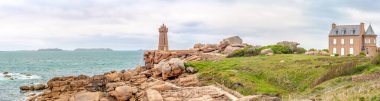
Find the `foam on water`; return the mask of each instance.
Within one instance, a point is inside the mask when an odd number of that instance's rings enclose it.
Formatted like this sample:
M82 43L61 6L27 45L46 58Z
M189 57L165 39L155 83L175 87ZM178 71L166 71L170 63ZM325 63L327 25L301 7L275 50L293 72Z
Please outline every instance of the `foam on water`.
M41 79L41 76L29 74L21 73L6 73L8 74L3 73L1 74L0 75L0 80L21 80L36 79Z

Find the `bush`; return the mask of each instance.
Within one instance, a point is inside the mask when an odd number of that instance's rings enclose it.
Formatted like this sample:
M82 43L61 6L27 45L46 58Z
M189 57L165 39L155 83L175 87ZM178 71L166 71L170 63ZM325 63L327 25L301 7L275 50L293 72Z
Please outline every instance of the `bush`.
M328 53L330 52L328 51L330 50L326 49L321 50L324 51Z
M312 48L307 51L317 51L317 49L313 48Z
M295 52L297 52L299 54L305 53L306 51L307 50L301 47L298 47Z
M262 51L260 50L271 48L274 52L276 54L292 54L293 52L289 47L281 45L270 45L262 47L258 50Z
M364 52L360 52L359 55L360 56L366 56Z
M230 54L228 54L227 58L235 57L250 56L254 56L259 55L260 51L259 49L252 46L248 46L242 49L238 50L237 50L233 52Z
M334 56L339 56L339 54L334 54Z
M372 63L378 65L380 64L380 54L377 55L377 56L372 59Z

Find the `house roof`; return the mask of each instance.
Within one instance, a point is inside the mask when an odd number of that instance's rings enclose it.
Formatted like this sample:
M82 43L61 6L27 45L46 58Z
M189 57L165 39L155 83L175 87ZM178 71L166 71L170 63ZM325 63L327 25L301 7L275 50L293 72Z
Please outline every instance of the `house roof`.
M375 35L375 32L373 30L371 25L370 24L365 34L368 35Z
M336 28L331 29L330 34L331 35L359 35L360 29L360 25L338 25L340 26L336 26Z

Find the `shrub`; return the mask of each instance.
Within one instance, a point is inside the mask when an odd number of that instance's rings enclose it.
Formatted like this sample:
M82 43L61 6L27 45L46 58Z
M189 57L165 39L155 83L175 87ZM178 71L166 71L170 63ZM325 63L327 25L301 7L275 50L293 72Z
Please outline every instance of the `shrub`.
M360 52L359 55L360 56L365 56L365 53L364 52Z
M328 53L330 52L328 51L330 50L326 49L321 50L324 51Z
M380 54L377 55L377 56L372 59L372 63L375 64L379 65L380 63Z
M281 45L269 45L267 46L262 47L258 50L262 51L261 50L270 48L275 52L273 53L280 54L289 54L293 53L289 47Z
M339 56L339 54L334 54L334 56Z
M259 55L260 51L259 49L252 46L248 46L242 49L238 50L237 50L233 52L230 54L228 54L227 58L235 57L250 56L254 56Z
M313 48L312 48L307 51L317 51L317 49Z
M305 53L306 51L307 50L301 47L298 47L295 52L297 52L299 54Z

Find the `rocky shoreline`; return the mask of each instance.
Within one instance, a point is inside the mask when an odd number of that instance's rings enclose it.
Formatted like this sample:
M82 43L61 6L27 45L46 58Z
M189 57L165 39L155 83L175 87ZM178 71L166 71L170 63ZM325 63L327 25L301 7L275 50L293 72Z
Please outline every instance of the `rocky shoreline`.
M233 90L224 90L228 88L213 85L201 86L201 84L197 77L197 74L186 69L190 69L192 67L184 67L184 60L177 58L173 58L169 60L164 60L160 62L152 68L148 68L147 66L137 66L134 70L120 71L114 71L106 73L102 75L95 75L91 77L85 75L61 77L56 77L48 81L46 89L43 90L41 94L35 95L28 98L27 101L129 101L202 101L231 101L229 100L238 101L249 101L253 99L265 99L270 101L275 100L280 100L279 98L275 97L260 95L246 96L236 95L236 92L230 93Z
M42 84L29 86L21 86L20 90L27 92L33 90L41 90L41 94L32 94L27 99L27 101L250 101L254 100L267 101L280 101L280 98L266 95L258 95L244 96L237 92L227 88L222 85L205 85L198 79L195 68L189 67L185 67L184 63L190 61L210 60L215 61L225 58L225 53L230 53L235 50L242 49L245 45L239 37L235 36L223 40L218 44L196 44L192 49L188 50L162 51L144 51L144 58L145 66L138 66L132 70L113 71L105 73L101 75L95 75L91 77L84 75L60 77L56 77L49 80L46 85Z

